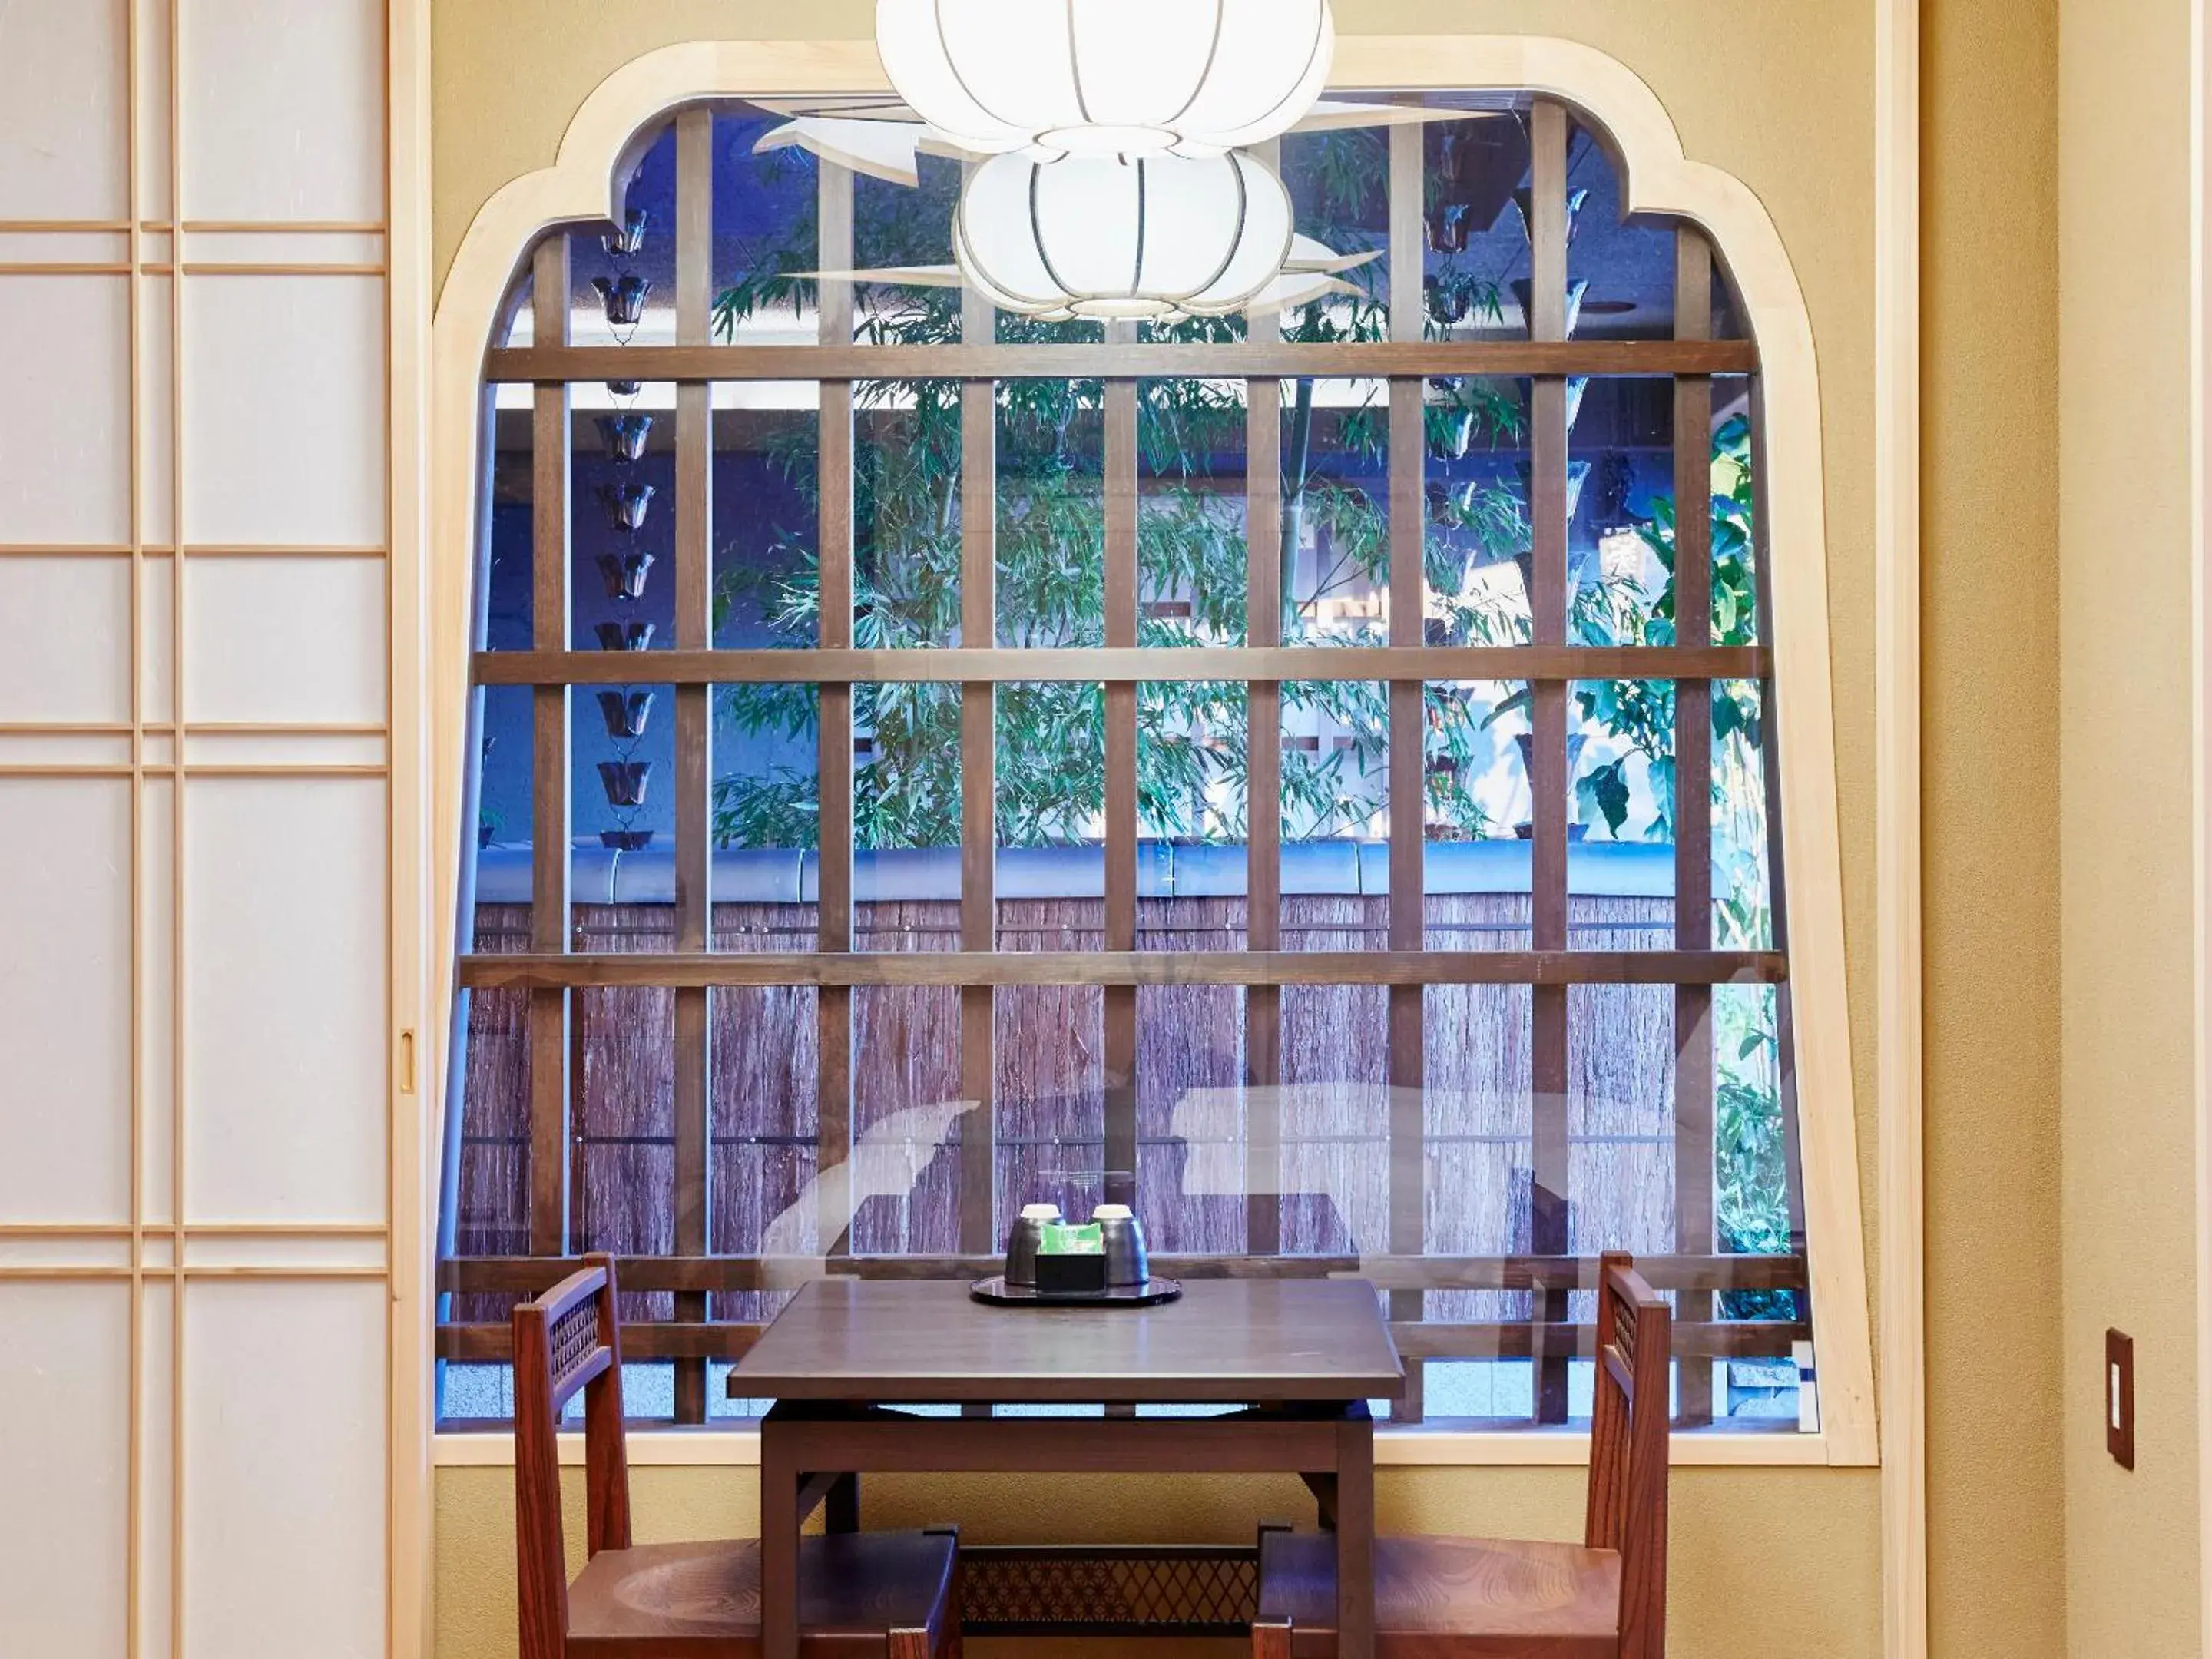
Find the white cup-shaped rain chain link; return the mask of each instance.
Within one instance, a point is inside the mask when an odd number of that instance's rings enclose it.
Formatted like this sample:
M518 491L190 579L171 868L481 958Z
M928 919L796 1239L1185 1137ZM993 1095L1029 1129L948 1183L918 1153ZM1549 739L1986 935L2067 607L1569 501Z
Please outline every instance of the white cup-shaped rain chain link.
M597 768L615 827L599 831L601 842L617 856L648 848L654 832L636 828L636 819L644 805L653 763L636 758L655 696L652 690L626 686L598 693L603 723L615 757ZM614 477L597 490L610 526L623 544L633 544L647 522L656 489L634 476L647 449L654 418L633 407L642 386L633 380L607 382L617 411L599 416L596 424ZM652 281L632 271L594 279L606 320L619 345L629 345L641 319ZM655 555L629 544L599 555L597 562L608 600L624 609L643 601ZM649 620L625 619L599 623L593 629L602 651L641 652L650 648L656 628ZM642 251L649 221L645 210L630 210L620 227L600 238L609 257L625 263Z

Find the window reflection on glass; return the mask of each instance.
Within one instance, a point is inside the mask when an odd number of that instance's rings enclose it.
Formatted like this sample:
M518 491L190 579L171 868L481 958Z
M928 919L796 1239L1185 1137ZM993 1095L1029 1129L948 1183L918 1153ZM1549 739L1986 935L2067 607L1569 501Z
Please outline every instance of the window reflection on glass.
M1808 1316L1793 1160L1787 992L1768 984L1384 987L1317 963L1334 982L1307 985L717 987L707 994L709 1254L769 1261L769 1287L714 1294L708 1318L765 1320L827 1254L952 1255L974 1244L978 1195L962 1192L962 1141L989 1127L986 1231L1038 1198L1080 1213L1103 1196L1107 1147L1134 1132L1137 1204L1160 1254L1336 1255L1414 1279L1389 1312L1452 1325L1458 1347L1425 1365L1429 1419L1501 1423L1589 1410L1588 1362L1530 1362L1528 1321L1588 1318L1591 1298L1532 1290L1531 1254L1561 1248L1750 1259L1703 1272L1729 1287L1677 1297L1683 1320L1765 1321L1753 1359L1683 1358L1683 1396L1748 1419L1795 1412L1788 1346ZM1280 637L1291 649L1388 648L1393 603L1420 604L1424 647L1516 648L1531 641L1533 383L1524 375L1434 377L1420 388L1419 527L1393 523L1389 383L1351 357L1328 379L1267 374L1280 424L1256 454L1242 375L1138 380L1136 520L1139 645L1194 653L1244 645L1255 569L1281 592ZM572 231L571 330L609 368L571 387L569 613L578 647L638 653L640 684L603 666L570 692L572 946L597 955L675 951L675 685L648 670L676 641L677 388L620 374L622 350L673 340L678 190L673 141L647 143L621 225ZM1361 662L1358 680L1148 679L1135 687L1135 948L1231 958L1254 947L1367 959L1392 939L1392 666ZM938 682L862 677L851 695L854 951L1103 951L1109 712L1126 695L1099 682L990 676L969 686L934 661ZM864 651L1091 649L1106 643L1107 382L1062 377L854 382L852 641ZM1504 343L1528 337L1532 216L1528 100L1499 100L1420 129L1423 248L1389 248L1390 131L1295 135L1281 149L1301 232L1355 255L1337 290L1276 316L1145 325L1139 341L1197 349L1279 339L1358 349L1389 338L1391 269L1420 258L1426 338ZM801 149L761 145L786 118L734 106L713 116L713 337L734 347L812 347L821 337L819 268L944 264L958 164L922 156L919 188L854 178L853 247L823 245L843 180ZM1420 939L1429 951L1510 957L1534 942L1534 670L1424 665L1419 699ZM1668 951L1678 943L1680 681L1594 665L1565 687L1565 943L1576 952ZM805 957L821 941L823 686L760 679L756 667L709 690L713 951ZM823 387L800 378L711 386L711 645L720 653L793 652L843 632L822 617ZM1674 386L1650 375L1566 382L1569 647L1668 649L1678 639ZM671 990L588 987L573 993L575 1243L652 1254L676 1248L673 1087L682 1050ZM525 1255L532 1243L530 995L483 988L470 998L453 1255ZM1601 148L1577 129L1567 153L1569 339L1662 338L1674 331L1675 227L1621 219L1622 187ZM1711 948L1769 951L1778 935L1765 686L1742 678L1711 682ZM476 952L532 949L533 690L489 687L479 737ZM1749 380L1711 381L1711 641L1723 648L1760 641ZM530 651L538 558L532 388L496 391L486 648ZM854 288L853 337L862 347L957 344L964 331L957 289L893 282ZM963 934L964 750L989 707L992 937ZM971 489L963 465L988 404L994 637L969 638L962 617ZM512 1407L503 1365L451 1366L447 1414L495 1417ZM1102 342L1103 327L994 317L992 338L1024 347ZM823 1115L823 1048L830 1033L852 1053L850 1122ZM646 1415L676 1409L678 1368L636 1365L630 1401ZM1419 597L1391 592L1391 546L1418 527L1425 580ZM453 1298L454 1322L497 1325L514 1299L468 1289ZM669 1291L631 1289L626 1312L654 1321L696 1316ZM1674 1095L1711 1059L1710 1171L1696 1103ZM1252 799L1255 707L1279 787ZM1564 1087L1532 1086L1549 1040L1564 1049ZM723 1361L706 1378L713 1415L758 1410L725 1398ZM1407 1163L1418 1166L1419 1243L1407 1246ZM1398 1060L1411 1003L1422 1041L1417 1075ZM526 275L508 344L531 343ZM1709 1191L1711 1245L1682 1218ZM1419 1149L1392 1144L1404 1125L1418 1088ZM1715 331L1741 334L1721 279Z

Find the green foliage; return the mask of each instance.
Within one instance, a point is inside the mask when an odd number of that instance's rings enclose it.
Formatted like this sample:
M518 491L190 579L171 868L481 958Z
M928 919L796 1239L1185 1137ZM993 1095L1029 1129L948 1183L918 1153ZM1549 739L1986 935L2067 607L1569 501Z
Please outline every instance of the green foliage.
M995 402L996 642L1038 648L1103 644L1103 385L1006 380ZM960 643L963 404L956 382L869 382L856 386L854 639L865 649ZM1157 648L1244 643L1250 557L1241 500L1218 483L1241 475L1247 415L1241 396L1218 382L1140 383L1139 643ZM1282 433L1281 637L1289 645L1382 644L1379 619L1336 615L1328 601L1389 578L1389 507L1373 484L1388 449L1387 409L1326 407L1310 380L1286 382ZM1431 642L1509 646L1533 636L1526 594L1532 527L1510 467L1475 468L1425 492L1425 552ZM949 684L856 685L855 842L868 848L953 847L961 840L960 695ZM1717 994L1717 1218L1723 1249L1776 1254L1790 1249L1774 992ZM998 837L1007 847L1067 844L1091 836L1103 805L1104 696L1097 684L1021 684L1000 688L995 749ZM1255 804L1246 800L1247 688L1198 682L1139 687L1140 834L1241 842ZM1305 682L1281 687L1286 729L1310 729L1323 717L1347 735L1335 745L1283 750L1279 806L1286 835L1316 838L1371 833L1387 796L1388 688L1370 682ZM1759 691L1754 684L1715 684L1716 945L1771 949ZM1581 682L1575 694L1584 728L1609 740L1573 785L1581 821L1616 838L1632 830L1631 760L1643 766L1657 815L1639 834L1670 840L1675 788L1673 682ZM1370 131L1286 140L1285 165L1304 229L1342 252L1382 248L1387 238L1387 147ZM1487 818L1471 787L1497 721L1525 708L1526 692L1492 702L1487 688L1434 684L1426 689L1427 809L1432 838L1478 839L1515 832ZM1757 642L1751 432L1737 417L1715 433L1712 459L1713 638L1723 646ZM715 839L720 846L814 847L820 805L811 768L726 775L715 783ZM944 261L956 172L927 164L920 191L863 184L857 261L862 267ZM819 574L809 532L793 531L717 591L718 623L744 606L787 644L818 639ZM1516 382L1466 379L1431 382L1422 418L1428 453L1452 459L1524 447L1528 414ZM746 252L743 274L714 306L723 338L750 316L811 301L811 214ZM1677 630L1671 581L1656 601L1630 574L1604 577L1575 594L1568 637L1590 646L1669 645ZM960 297L951 290L860 288L856 337L884 345L946 343L961 338ZM1282 318L1283 337L1312 343L1387 338L1387 265L1377 259L1349 273L1354 292ZM813 687L754 685L719 691L725 728L785 747L813 741L819 705ZM1455 316L1499 317L1504 275L1448 259L1431 270L1427 331L1440 334ZM818 436L797 425L769 439L770 453L811 507L817 488ZM1637 533L1670 576L1676 555L1674 502L1659 498ZM1245 337L1242 318L1146 326L1149 339L1229 342ZM1000 338L1016 343L1098 337L1096 327L1000 319ZM1731 1317L1789 1316L1790 1293L1729 1292ZM1474 578L1510 562L1522 568L1520 589Z

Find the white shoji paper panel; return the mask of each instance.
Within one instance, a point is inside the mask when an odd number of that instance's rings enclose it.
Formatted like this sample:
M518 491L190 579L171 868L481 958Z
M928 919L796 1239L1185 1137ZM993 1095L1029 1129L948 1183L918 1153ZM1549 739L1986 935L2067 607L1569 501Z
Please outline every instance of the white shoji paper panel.
M121 276L0 275L0 364L6 365L7 392L0 410L0 544L118 545L130 541L130 411L129 282ZM13 120L0 100L0 131Z
M173 1620L173 1410L174 1393L173 1316L175 1281L149 1278L143 1285L141 1303L139 1368L141 1391L139 1613L140 1644L137 1659L171 1659ZM149 1256L156 1241L148 1240Z
M196 276L185 278L185 537L193 545L377 546L386 537L386 426L385 283L378 277Z
M175 1014L174 831L175 777L148 775L141 785L142 916L140 942L142 1061L141 1163L143 1174L143 1218L149 1224L168 1224L175 1222L174 1185Z
M172 546L175 537L173 508L175 469L173 369L173 366L172 295L174 279L162 275L142 277L140 304L140 383L139 420L140 534L145 545Z
M379 0L182 0L185 178L183 216L188 221L273 221L379 222L384 219L385 7Z
M128 1223L131 1212L131 786L128 778L68 779L0 777L0 1050L7 1079L0 1088L0 1220L10 1223Z
M131 1241L127 1232L51 1234L0 1232L0 1269L87 1269L127 1272L131 1263Z
M0 0L0 219L120 221L128 216L126 21L125 0Z
M184 1261L188 1267L294 1268L305 1267L381 1271L387 1266L385 1239L374 1234L328 1235L257 1233L249 1235L185 1235Z
M139 217L151 222L167 222L170 218L171 96L168 5L162 0L137 0L136 21L138 65Z
M382 1223L386 1212L387 844L384 780L352 777L258 779L199 776L185 783L185 1218L186 1222Z
M0 557L0 625L5 628L5 644L0 644L0 724L128 723L130 716L131 561L126 557L74 556Z
M143 718L149 723L166 724L173 720L174 690L172 672L174 651L173 605L176 562L164 556L143 561L141 588L140 663Z
M187 1659L240 1659L312 1654L315 1659L381 1659L386 1640L386 1292L380 1284L248 1282L189 1280L184 1289L184 1650Z
M186 561L186 720L191 723L381 724L386 716L386 570L383 560L200 556Z
M118 1283L0 1284L0 1378L6 1378L6 1410L0 1413L0 1471L5 1471L7 1501L0 1504L0 1638L10 1656L110 1656L125 1652L128 1530L131 1301L127 1285Z
M0 231L0 263L46 264L126 264L130 258L130 240L127 232L117 230L62 230L48 229Z

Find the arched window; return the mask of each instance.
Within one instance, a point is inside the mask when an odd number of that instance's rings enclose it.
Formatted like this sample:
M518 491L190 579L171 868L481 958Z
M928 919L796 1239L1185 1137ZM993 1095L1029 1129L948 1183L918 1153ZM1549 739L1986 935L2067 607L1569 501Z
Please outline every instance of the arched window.
M745 1414L723 1374L805 1274L980 1275L1022 1203L1133 1203L1170 1273L1360 1273L1382 1287L1413 1382L1399 1421L1541 1427L1586 1413L1596 1254L1626 1249L1676 1302L1680 1423L1789 1434L1815 1428L1814 1327L1845 1333L1863 1375L1864 1312L1819 1304L1808 1219L1850 1222L1848 1294L1858 1290L1856 1177L1825 1148L1808 1177L1784 846L1826 849L1803 881L1835 942L1832 781L1788 787L1776 740L1791 680L1778 648L1759 342L1726 257L1691 222L1634 211L1625 163L1595 123L1549 97L1433 93L1279 144L1303 233L1359 262L1283 310L1178 325L1028 322L940 283L961 163L854 133L850 101L688 106L628 148L617 221L556 228L526 253L483 370L483 476L458 985L466 1000L442 1205L442 1413L450 1423L501 1415L506 1309L586 1249L624 1257L634 1399L679 1422ZM1833 984L1820 986L1823 1112L1850 1121ZM1792 811L1830 821L1794 841Z

